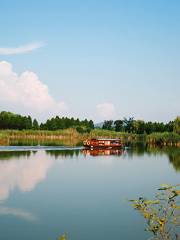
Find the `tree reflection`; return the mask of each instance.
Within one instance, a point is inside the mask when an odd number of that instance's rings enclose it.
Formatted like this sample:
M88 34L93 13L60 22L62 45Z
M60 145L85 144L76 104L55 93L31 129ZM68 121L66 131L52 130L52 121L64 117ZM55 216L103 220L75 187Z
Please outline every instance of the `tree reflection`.
M31 155L31 151L0 151L0 160L6 160L10 159L14 157L18 158L22 156L27 157L29 157Z
M176 149L178 148L174 149L173 151L169 151L168 155L170 163L173 164L173 168L174 167L176 171L180 171L180 149Z
M53 156L57 159L59 157L69 157L74 158L72 157L76 156L78 157L80 153L80 150L78 149L68 149L62 150L62 149L60 150L46 150L46 153L51 156Z
M158 147L153 145L149 145L137 144L136 145L132 145L127 152L129 154L127 155L133 156L131 155L143 156L144 154L153 155L160 155L164 154L168 156L169 161L173 166L176 171L180 171L180 148L176 147L166 147L168 146L162 147Z

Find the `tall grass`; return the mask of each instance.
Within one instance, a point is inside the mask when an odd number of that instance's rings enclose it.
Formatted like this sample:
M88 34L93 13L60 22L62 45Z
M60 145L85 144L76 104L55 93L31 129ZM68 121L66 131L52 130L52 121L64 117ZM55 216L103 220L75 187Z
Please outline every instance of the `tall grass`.
M93 130L89 133L80 133L76 131L78 130L71 128L67 129L55 131L41 130L20 130L22 131L14 130L1 130L0 133L0 145L6 145L12 140L37 140L41 141L46 140L70 140L75 142L79 142L85 140L83 139L92 138L119 138L121 139L123 143L127 144L136 143L142 143L142 142L149 145L159 145L176 146L180 147L180 135L175 133L170 132L158 133L153 133L149 135L143 134L136 134L124 132L118 132L100 129L95 129Z
M73 146L77 145L84 140L85 137L87 138L88 136L84 136L84 135L77 132L76 129L70 129L72 128L68 129L55 131L41 130L20 130L22 131L14 130L1 130L0 133L0 145L39 145L37 144L44 145L66 145Z
M45 138L47 137L56 138L71 137L78 137L80 134L74 129L69 128L69 129L60 130L56 131L42 130L1 130L0 133L0 137L3 136L9 137L12 138L19 138L23 137L28 138Z
M180 135L172 132L166 132L162 133L153 133L147 136L147 142L148 144L157 145L161 145L174 146L172 145L180 146Z

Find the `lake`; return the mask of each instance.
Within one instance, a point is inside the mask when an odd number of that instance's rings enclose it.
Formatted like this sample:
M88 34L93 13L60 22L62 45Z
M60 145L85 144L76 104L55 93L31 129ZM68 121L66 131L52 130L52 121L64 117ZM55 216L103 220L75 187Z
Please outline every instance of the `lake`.
M128 199L137 198L141 196L152 198L160 184L164 183L175 184L180 183L180 149L172 148L159 149L157 148L145 148L139 146L120 151L86 151L79 147L75 148L46 146L30 146L4 147L0 146L0 238L4 240L18 239L35 240L55 240L60 235L66 232L71 240L85 240L100 239L107 240L111 239L144 240L150 236L144 231L145 226L143 217L130 206Z

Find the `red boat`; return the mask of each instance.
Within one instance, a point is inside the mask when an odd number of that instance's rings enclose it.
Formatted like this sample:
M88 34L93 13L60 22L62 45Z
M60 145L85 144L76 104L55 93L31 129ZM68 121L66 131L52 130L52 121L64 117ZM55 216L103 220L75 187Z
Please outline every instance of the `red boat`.
M103 138L105 139L95 139L85 140L83 143L84 146L88 148L119 148L123 147L123 145L120 139L107 139Z

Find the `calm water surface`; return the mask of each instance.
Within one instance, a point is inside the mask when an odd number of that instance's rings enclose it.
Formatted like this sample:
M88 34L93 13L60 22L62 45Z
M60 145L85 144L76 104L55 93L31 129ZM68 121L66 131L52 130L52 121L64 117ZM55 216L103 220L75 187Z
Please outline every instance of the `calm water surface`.
M130 206L127 200L141 196L153 197L156 190L161 183L176 184L180 182L180 150L176 149L167 149L163 150L151 149L145 150L141 148L130 149L125 151L84 151L80 148L50 147L22 147L0 147L0 239L7 240L16 239L37 240L56 239L61 234L67 232L70 239L74 240L111 239L133 239L143 240L148 238L147 234L144 230L145 227L143 218L135 211Z

